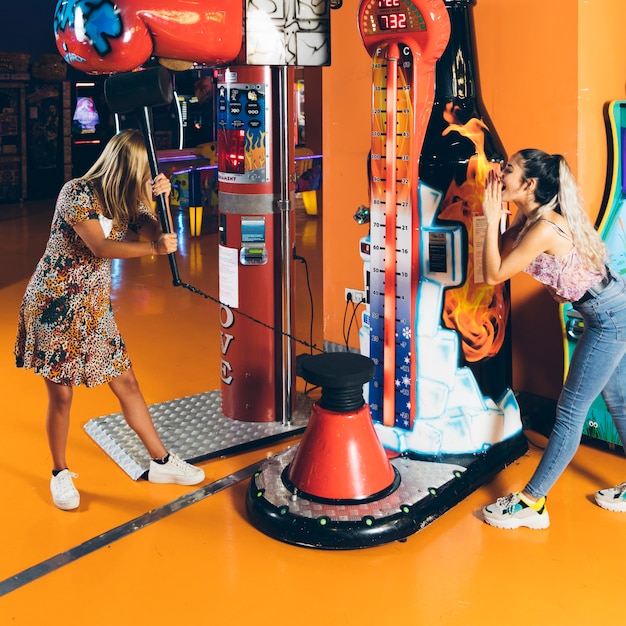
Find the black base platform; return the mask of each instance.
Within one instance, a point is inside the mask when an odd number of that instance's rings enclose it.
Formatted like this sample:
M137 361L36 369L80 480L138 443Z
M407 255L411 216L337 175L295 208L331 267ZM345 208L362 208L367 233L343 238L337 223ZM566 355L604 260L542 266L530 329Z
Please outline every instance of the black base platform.
M528 450L526 438L521 433L491 447L481 454L427 459L405 455L396 458L391 461L399 480L396 488L379 499L371 499L360 501L333 501L305 498L295 492L286 477L288 467L296 451L296 446L268 459L254 475L247 490L246 507L251 523L263 533L282 542L305 547L324 549L360 549L403 540L427 526L479 487L488 482L501 470Z

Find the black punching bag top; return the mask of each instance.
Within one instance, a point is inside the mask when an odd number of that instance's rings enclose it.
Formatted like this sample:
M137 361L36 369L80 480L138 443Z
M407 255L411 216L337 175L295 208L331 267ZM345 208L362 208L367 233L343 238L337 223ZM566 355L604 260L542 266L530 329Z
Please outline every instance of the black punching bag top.
M371 359L360 354L349 352L335 352L320 354L303 359L301 364L302 372L302 378L313 385L319 385L322 389L321 398L318 402L319 406L325 409L340 412L351 412L360 408L365 404L362 391L362 386L373 378L375 371L374 363Z

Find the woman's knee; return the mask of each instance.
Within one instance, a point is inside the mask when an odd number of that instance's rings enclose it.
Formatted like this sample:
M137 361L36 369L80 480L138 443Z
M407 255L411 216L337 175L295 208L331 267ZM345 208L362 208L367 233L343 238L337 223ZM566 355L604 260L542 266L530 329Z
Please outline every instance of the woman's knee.
M109 386L115 395L119 398L140 393L139 385L132 369L128 369L122 374L109 382Z
M48 394L49 404L62 409L68 410L71 405L73 394L73 387L59 384L46 379L45 381Z

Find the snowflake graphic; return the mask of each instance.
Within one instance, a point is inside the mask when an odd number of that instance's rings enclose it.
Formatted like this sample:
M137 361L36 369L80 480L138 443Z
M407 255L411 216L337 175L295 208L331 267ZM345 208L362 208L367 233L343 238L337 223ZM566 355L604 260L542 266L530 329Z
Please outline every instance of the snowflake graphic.
M402 384L406 386L409 386L411 381L410 382L410 377L405 375L402 379Z
M406 326L405 326L402 331L402 334L405 339L410 339L411 335L411 331L410 327Z

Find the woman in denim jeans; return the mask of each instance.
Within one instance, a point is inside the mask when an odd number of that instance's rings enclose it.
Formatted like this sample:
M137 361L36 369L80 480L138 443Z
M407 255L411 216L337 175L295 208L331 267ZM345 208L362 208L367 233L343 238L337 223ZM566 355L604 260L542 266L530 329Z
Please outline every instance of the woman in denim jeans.
M511 529L525 526L537 530L550 526L545 496L573 458L579 445L586 416L593 401L601 392L622 441L626 441L626 286L623 280L607 266L607 249L584 211L576 182L564 157L528 148L513 155L499 176L492 171L488 177L483 205L487 226L483 256L484 274L487 284L498 284L523 270L543 283L557 302L571 302L584 319L584 332L579 340L558 402L554 429L535 473L522 491L508 495L483 508L485 522L500 528ZM616 487L595 492L596 503L607 510L626 512L626 482ZM500 225L505 202L515 202L518 210L509 228L501 235Z

